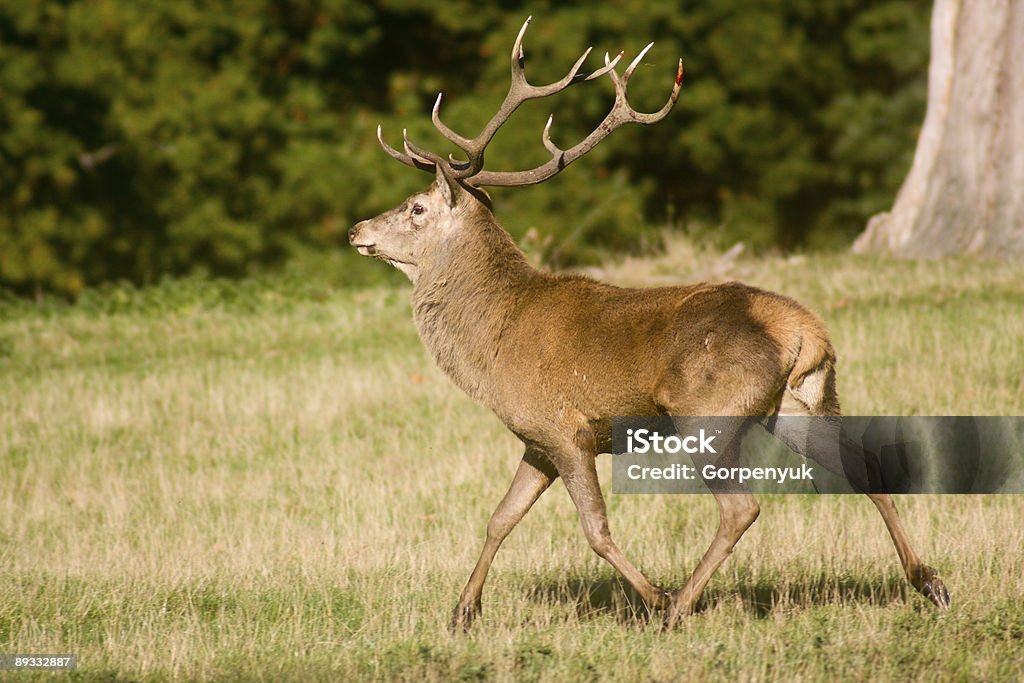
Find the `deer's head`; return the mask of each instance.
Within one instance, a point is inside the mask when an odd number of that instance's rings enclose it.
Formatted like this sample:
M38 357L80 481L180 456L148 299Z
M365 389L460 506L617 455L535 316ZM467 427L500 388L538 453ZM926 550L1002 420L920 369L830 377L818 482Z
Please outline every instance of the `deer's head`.
M349 240L361 254L380 258L395 265L414 281L423 269L466 239L465 230L473 230L478 221L465 220L484 211L489 216L490 204L481 187L530 185L546 180L589 151L615 129L626 123L652 124L662 120L672 109L677 99L683 75L681 59L669 100L658 112L648 114L635 111L627 102L627 84L633 72L653 43L647 45L620 76L615 68L622 56L621 52L612 60L606 52L604 66L589 74L580 70L592 49L587 49L563 79L545 86L531 85L526 79L523 39L531 19L527 18L518 34L511 53L511 86L499 110L475 138L467 138L451 130L440 120L439 113L442 97L439 93L432 112L432 121L440 133L462 151L467 159L445 158L415 145L403 130L403 151L395 150L386 143L378 126L378 141L389 155L409 166L435 174L435 182L426 191L410 196L399 206L375 218L360 222L349 231ZM542 142L552 156L547 162L535 168L522 171L484 171L484 151L498 130L518 107L527 100L550 96L575 83L596 79L606 74L611 77L615 90L615 101L607 116L588 136L571 148L562 150L549 138L553 117L549 117L542 134Z
M374 218L357 223L349 232L350 243L363 255L376 257L393 265L415 282L422 271L428 269L467 241L466 231L473 230L477 221L467 220L470 214L489 213L489 202L482 192L446 175L443 169L439 167L433 184L426 190L410 196L400 205Z

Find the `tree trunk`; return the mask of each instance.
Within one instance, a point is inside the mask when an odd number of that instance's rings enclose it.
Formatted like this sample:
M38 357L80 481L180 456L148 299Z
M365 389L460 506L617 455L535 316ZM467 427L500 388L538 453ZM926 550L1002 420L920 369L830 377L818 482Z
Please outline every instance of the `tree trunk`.
M874 216L853 246L854 252L884 252L903 257L936 257L955 254L971 254L1024 260L1024 0L935 0L932 19L927 114L918 140L913 164L891 211Z

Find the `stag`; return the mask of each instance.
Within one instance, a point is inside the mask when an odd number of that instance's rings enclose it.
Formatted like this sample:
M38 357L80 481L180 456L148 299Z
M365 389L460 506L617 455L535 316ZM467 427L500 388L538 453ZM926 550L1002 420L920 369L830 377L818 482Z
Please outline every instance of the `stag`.
M596 455L611 450L611 417L633 415L696 416L747 416L762 420L775 435L798 449L801 440L785 433L783 416L839 416L834 351L823 322L793 299L734 282L639 289L619 288L577 275L552 274L535 269L495 218L483 187L531 185L551 178L625 123L653 124L667 117L677 100L683 75L681 59L667 103L656 113L638 113L627 101L627 84L651 44L619 75L617 68L621 53L590 74L582 70L589 48L562 79L545 86L532 85L525 76L523 42L529 18L514 41L511 57L511 86L498 111L475 138L466 138L440 120L441 95L435 101L431 120L440 133L463 152L465 158L444 157L415 145L403 131L403 152L390 147L377 129L378 142L389 155L409 166L435 174L433 185L391 210L353 226L348 238L359 253L391 263L412 281L413 316L420 337L440 368L469 396L489 407L526 448L509 488L488 521L483 549L453 612L452 630L466 629L481 612L482 589L494 556L505 538L549 486L560 476L578 512L583 531L592 549L618 571L651 609L664 609L666 628L692 612L707 583L760 513L752 493L712 490L721 516L714 538L683 588L671 592L655 586L620 550L613 540L595 466ZM485 171L484 152L498 130L524 101L553 95L574 84L610 76L615 100L604 120L578 144L563 150L550 140L551 117L541 135L551 159L528 171ZM883 518L910 584L940 608L949 607L949 594L936 572L916 556L889 494L867 493ZM718 442L734 448L739 434L723 434Z

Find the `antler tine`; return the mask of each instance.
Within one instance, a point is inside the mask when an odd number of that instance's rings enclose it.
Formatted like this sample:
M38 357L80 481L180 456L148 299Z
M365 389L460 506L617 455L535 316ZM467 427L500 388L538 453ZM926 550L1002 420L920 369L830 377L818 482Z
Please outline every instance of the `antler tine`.
M628 81L635 69L649 50L654 46L654 41L645 46L625 70L622 76L622 80L625 85Z
M524 68L525 54L523 48L523 42L526 31L533 17L530 14L524 22L513 45L511 56L511 68L514 80L517 75L523 74Z
M580 77L579 71L585 61L592 51L593 47L588 47L581 56L570 69L568 77L571 82L576 82L586 80L587 76Z
M452 154L448 154L448 162L451 168L456 171L465 169L470 167L470 162L463 160L456 159Z
M396 150L384 141L382 134L382 127L378 124L377 131L377 139L382 148L392 157L405 164L412 167L427 171L434 171L435 167L433 163L428 163L422 160Z
M608 60L609 55L605 52L605 65L597 70L589 74L581 80L588 81L598 78L613 70L623 56L624 52L620 51L615 58L610 61Z
M446 165L446 161L438 155L417 146L409 140L407 129L403 129L403 145L406 152L412 158L421 160L424 163L429 162L431 170L436 169L437 165Z
M440 120L439 111L443 95L443 93L439 93L434 105L431 116L433 124L441 134L453 143L464 150L473 143L472 141L460 135L452 130Z
M542 141L546 149L551 153L553 157L561 154L564 152L553 143L550 137L550 131L553 121L553 115L550 114L542 133Z

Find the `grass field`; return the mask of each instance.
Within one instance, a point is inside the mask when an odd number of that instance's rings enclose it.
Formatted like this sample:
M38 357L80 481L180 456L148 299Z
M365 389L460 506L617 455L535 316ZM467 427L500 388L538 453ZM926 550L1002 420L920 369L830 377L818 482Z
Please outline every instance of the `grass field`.
M919 553L941 572L953 595L953 609L942 615L906 586L882 521L867 500L856 497L764 496L760 518L710 585L701 612L665 634L584 541L574 510L560 483L541 500L500 551L484 593L484 616L467 637L448 636L446 621L479 550L486 522L518 463L520 445L492 415L459 393L432 364L415 335L405 286L334 290L306 282L282 279L231 284L183 281L139 292L122 288L88 295L77 307L0 303L0 652L78 653L76 674L0 673L7 680L347 680L360 679L449 680L1020 679L1024 670L1024 496L901 496L897 501ZM740 279L797 297L819 312L834 333L843 408L850 414L1024 414L1024 276L1012 265L961 261L914 263L831 256L736 261L696 252L678 241L663 258L608 265L601 277L640 285L707 277ZM708 496L607 496L613 533L622 548L656 583L680 586L711 539L718 516ZM598 464L608 490L609 460Z

